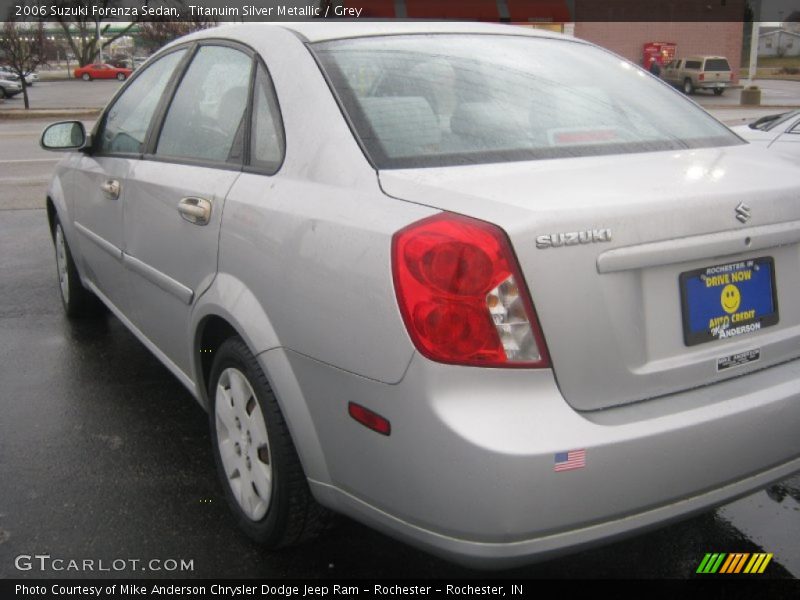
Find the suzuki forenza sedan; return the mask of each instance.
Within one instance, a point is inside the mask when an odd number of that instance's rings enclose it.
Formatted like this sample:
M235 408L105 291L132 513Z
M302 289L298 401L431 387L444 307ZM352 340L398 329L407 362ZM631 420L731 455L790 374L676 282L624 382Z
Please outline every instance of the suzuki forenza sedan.
M154 353L208 411L218 470L229 502L245 532L272 548L304 540L321 528L329 511L340 512L398 538L464 564L499 567L522 563L663 523L754 491L800 470L800 183L796 168L750 146L675 90L622 58L582 41L500 24L319 23L227 26L194 34L166 47L133 75L105 109L90 135L79 122L53 124L42 134L43 147L71 151L58 166L46 199L63 304L69 317L92 311L98 298Z

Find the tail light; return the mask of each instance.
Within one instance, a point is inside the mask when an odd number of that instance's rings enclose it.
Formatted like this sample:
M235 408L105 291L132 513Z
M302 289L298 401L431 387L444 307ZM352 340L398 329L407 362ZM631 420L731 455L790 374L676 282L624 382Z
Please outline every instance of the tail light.
M700 73L698 76L698 80L700 81L704 81L705 75L704 73Z
M529 294L507 237L501 229L486 222L450 213L442 213L411 224L394 235L392 253L393 276L400 310L411 339L422 354L434 361L455 364L491 367L549 367L549 361L545 344Z

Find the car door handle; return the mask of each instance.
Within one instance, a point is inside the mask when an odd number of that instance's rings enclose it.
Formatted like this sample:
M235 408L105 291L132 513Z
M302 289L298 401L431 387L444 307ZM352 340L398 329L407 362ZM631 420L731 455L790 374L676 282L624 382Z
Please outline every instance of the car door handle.
M121 189L121 185L119 181L110 179L102 183L100 187L103 192L110 198L115 200L119 198L120 193Z
M211 203L206 199L195 197L187 197L180 200L178 204L178 211L184 219L191 223L198 225L204 225L208 224L211 215L212 207Z

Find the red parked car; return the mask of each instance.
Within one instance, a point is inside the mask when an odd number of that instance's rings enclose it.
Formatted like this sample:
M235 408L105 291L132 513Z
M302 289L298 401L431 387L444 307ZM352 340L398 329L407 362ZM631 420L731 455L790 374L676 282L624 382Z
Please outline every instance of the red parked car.
M80 78L86 81L94 79L111 79L115 78L122 81L129 77L132 72L130 68L121 68L106 64L91 64L83 67L76 68L74 72L75 78Z

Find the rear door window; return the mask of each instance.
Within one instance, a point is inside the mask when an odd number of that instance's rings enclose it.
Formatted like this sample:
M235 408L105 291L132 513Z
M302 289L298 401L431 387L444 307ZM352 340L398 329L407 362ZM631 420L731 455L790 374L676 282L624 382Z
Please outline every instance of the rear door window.
M254 88L250 162L252 166L271 174L276 172L283 160L285 142L281 116L272 82L266 70L260 64L257 70Z
M701 68L701 61L687 60L685 64L685 69L698 70Z
M165 118L156 150L158 156L218 162L242 163L243 155L243 137L252 65L252 57L241 51L230 47L209 45L199 49L176 91Z

